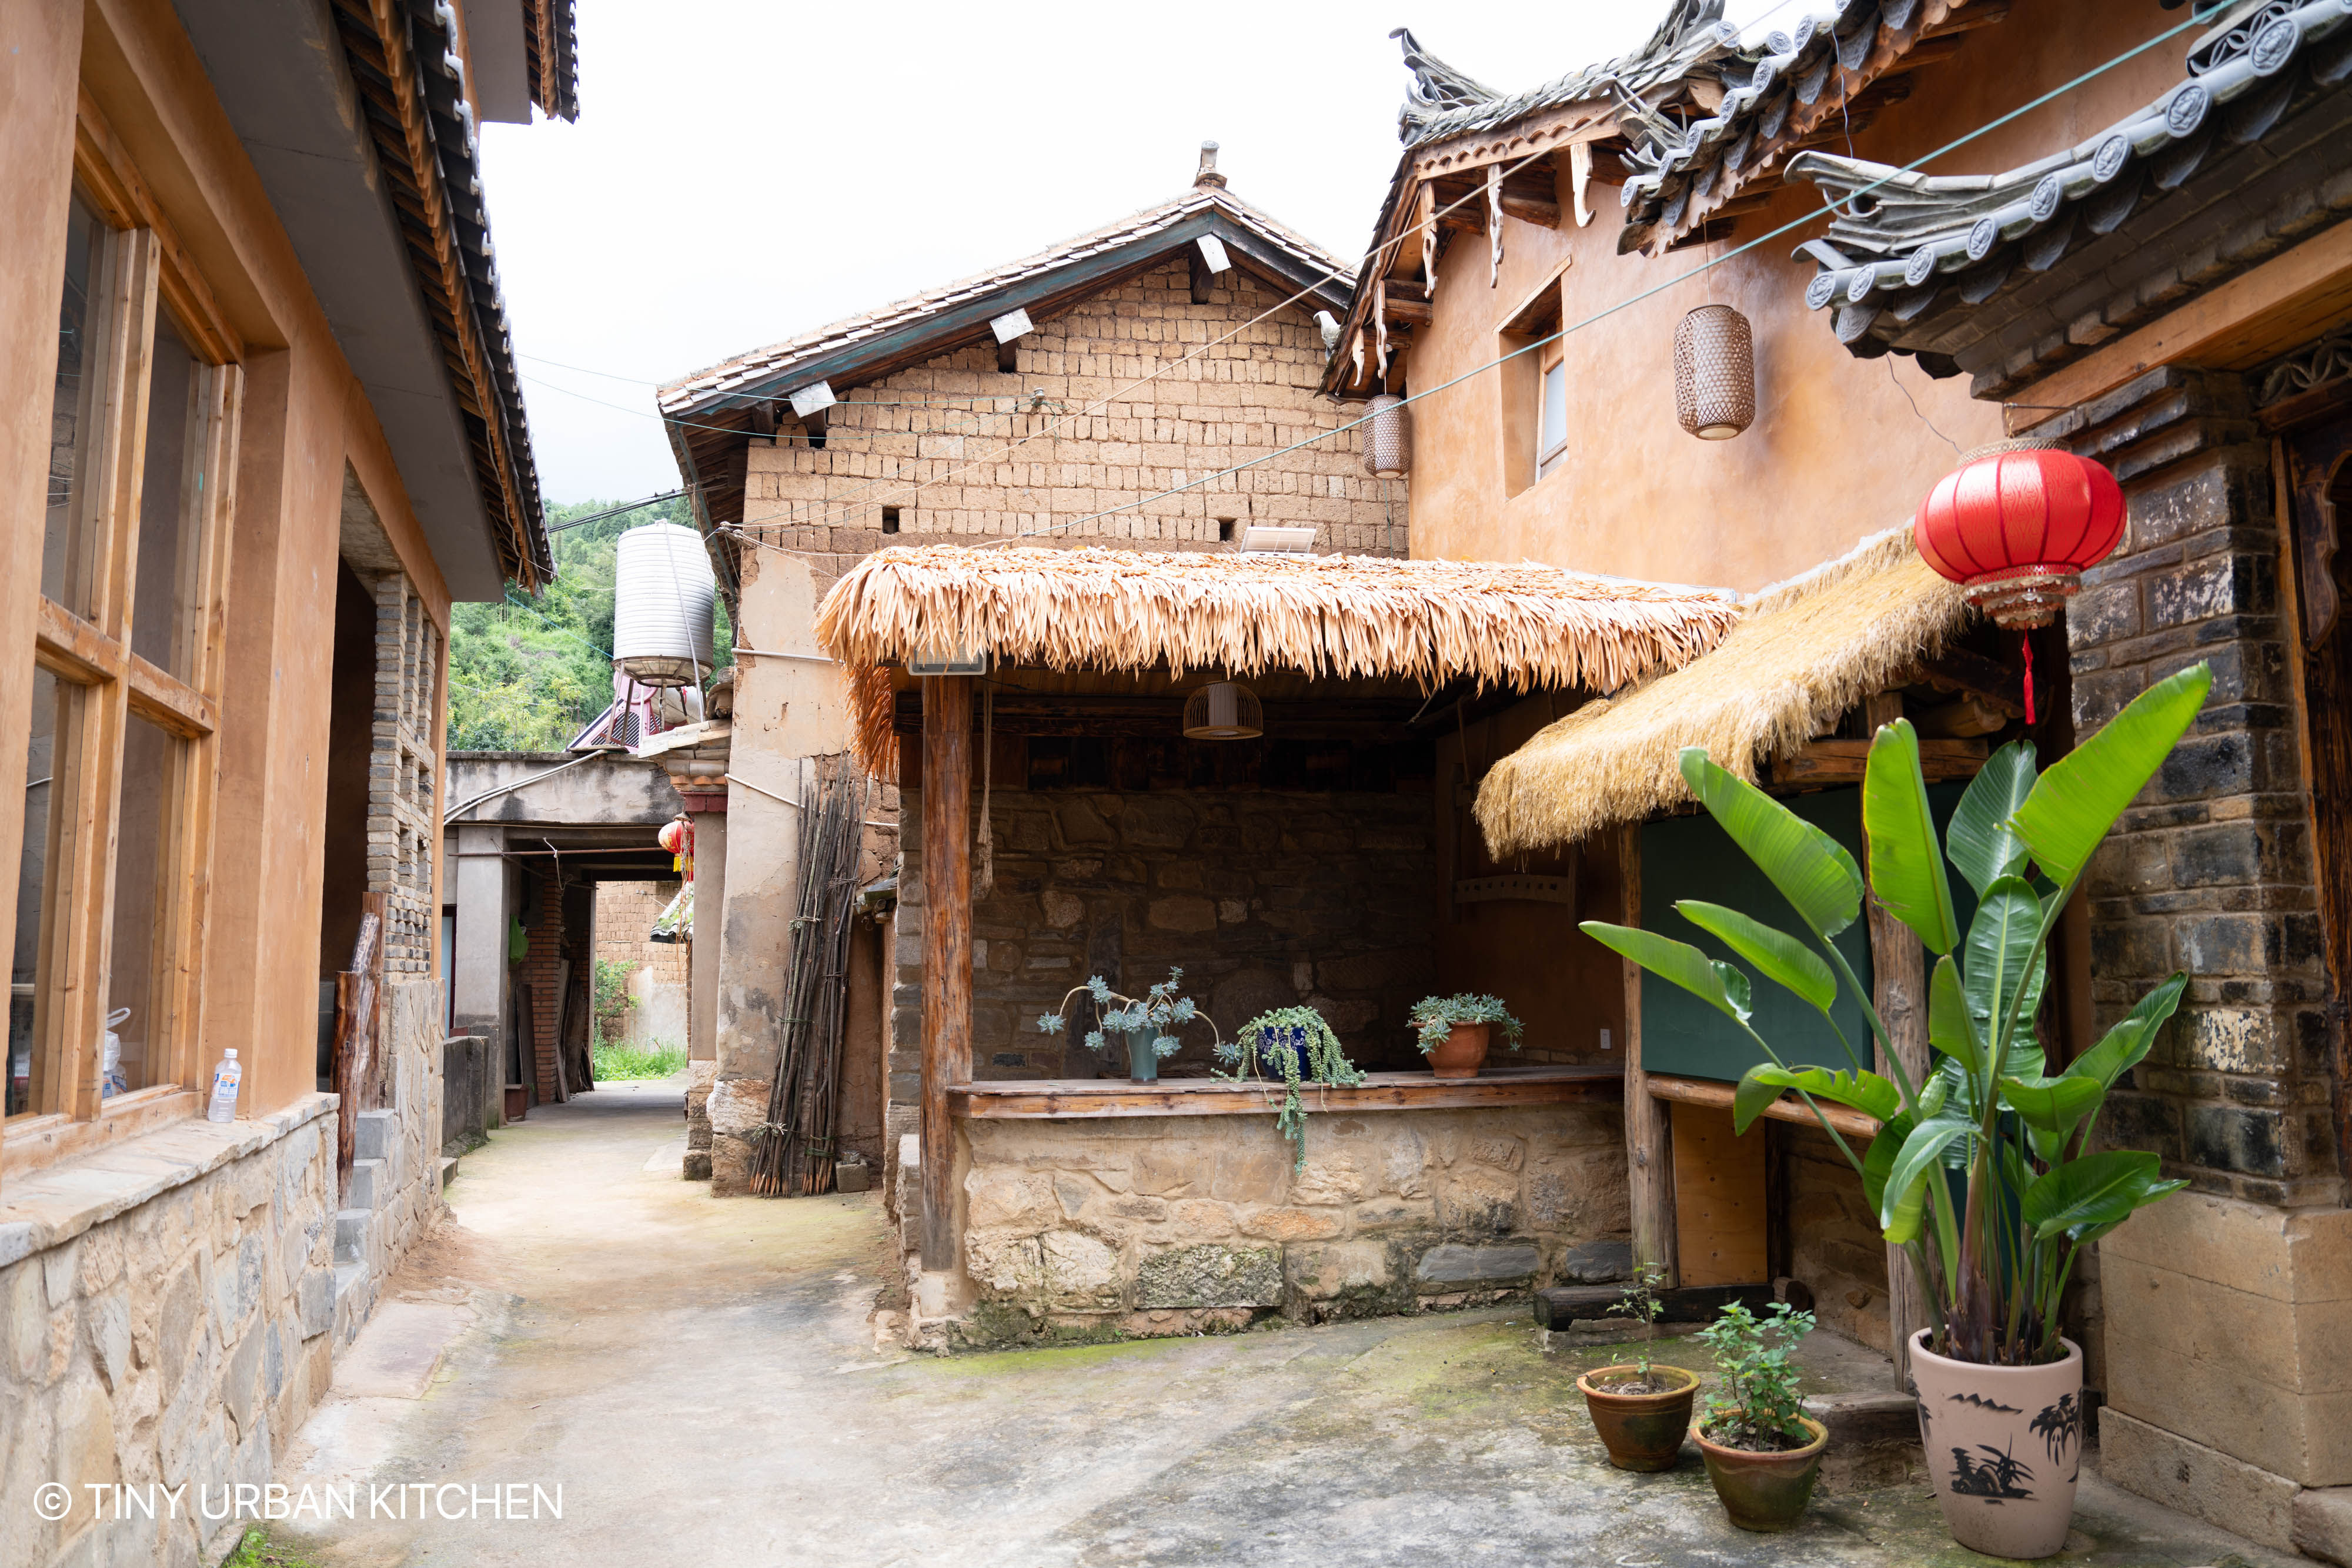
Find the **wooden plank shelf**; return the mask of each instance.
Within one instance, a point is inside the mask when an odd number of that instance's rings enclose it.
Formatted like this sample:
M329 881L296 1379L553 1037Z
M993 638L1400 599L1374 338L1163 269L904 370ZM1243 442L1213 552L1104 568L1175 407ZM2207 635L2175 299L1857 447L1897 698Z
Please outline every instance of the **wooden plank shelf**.
M1735 1084L1664 1075L1650 1074L1647 1080L1647 1092L1652 1098L1729 1110L1734 1104ZM1881 1124L1862 1113L1824 1101L1816 1101L1830 1125L1846 1135L1866 1139L1875 1136ZM1786 1093L1765 1108L1763 1117L1818 1127L1814 1113L1801 1101Z
M1238 1082L1216 1079L1168 1080L1144 1084L1108 1079L992 1081L954 1085L948 1092L951 1114L974 1119L1053 1118L1076 1119L1137 1116L1269 1114L1280 1101L1264 1081ZM1558 1065L1496 1069L1472 1079L1437 1079L1429 1072L1373 1072L1358 1087L1303 1085L1310 1107L1320 1113L1462 1109L1579 1103L1622 1098L1622 1071L1614 1065Z

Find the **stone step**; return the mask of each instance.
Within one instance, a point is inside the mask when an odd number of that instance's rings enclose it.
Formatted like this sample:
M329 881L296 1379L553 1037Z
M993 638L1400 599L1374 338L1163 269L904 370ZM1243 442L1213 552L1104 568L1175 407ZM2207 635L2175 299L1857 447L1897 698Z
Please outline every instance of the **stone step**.
M352 1209L381 1210L388 1200L391 1185L385 1161L373 1158L355 1158L350 1175L345 1198L346 1207Z
M445 1155L438 1158L440 1186L445 1188L454 1180L460 1162L457 1157Z
M335 1260L341 1264L355 1264L364 1267L373 1260L375 1220L375 1214L372 1209L348 1207L338 1211L335 1223Z

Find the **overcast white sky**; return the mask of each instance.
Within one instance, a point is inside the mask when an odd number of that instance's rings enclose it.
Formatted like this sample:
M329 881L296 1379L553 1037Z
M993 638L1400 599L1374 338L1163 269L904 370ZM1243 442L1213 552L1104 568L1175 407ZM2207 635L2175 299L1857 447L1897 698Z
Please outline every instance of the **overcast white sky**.
M1232 192L1344 256L1361 252L1398 152L1394 120L1406 78L1390 28L1404 24L1438 57L1504 91L1517 90L1636 46L1666 9L1666 0L1364 5L1255 0L1243 5L848 3L818 6L745 0L578 0L581 120L484 128L488 194L543 493L551 502L632 498L676 487L679 477L652 410L652 384L1017 256L1182 192L1203 139L1217 139ZM1734 20L1795 16L1790 0L1730 0Z

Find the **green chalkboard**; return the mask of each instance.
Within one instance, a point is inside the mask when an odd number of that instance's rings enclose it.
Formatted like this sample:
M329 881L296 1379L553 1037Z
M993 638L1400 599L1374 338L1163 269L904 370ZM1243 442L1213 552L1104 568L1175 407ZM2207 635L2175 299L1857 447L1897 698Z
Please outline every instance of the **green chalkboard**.
M1644 927L1698 946L1710 956L1741 965L1728 948L1674 911L1675 900L1694 898L1731 907L1809 942L1805 927L1781 895L1707 814L1653 821L1642 830L1642 906ZM1643 976L1642 1063L1651 1072L1734 1082L1763 1058L1744 1033L1715 1009L1670 982L1646 973ZM1846 1068L1853 1063L1813 1007L1753 972L1753 1027L1791 1064ZM1783 801L1797 814L1824 830L1862 863L1861 791L1853 788L1801 794ZM1874 1064L1869 1025L1860 1004L1843 988L1832 1016L1865 1066ZM1873 982L1866 919L1858 918L1835 942L1863 986ZM1930 785L1930 810L1941 832L1964 789L1958 783ZM1954 873L1950 877L1962 929L1973 914L1974 899L1966 883Z

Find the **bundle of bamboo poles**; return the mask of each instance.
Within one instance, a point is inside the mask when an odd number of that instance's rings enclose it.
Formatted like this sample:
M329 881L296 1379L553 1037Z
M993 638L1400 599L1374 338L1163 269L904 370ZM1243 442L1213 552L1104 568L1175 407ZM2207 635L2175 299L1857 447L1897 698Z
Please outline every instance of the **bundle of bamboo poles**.
M852 923L856 904L869 781L849 758L834 757L808 765L800 787L798 900L792 925L780 1050L767 1112L753 1160L751 1189L759 1196L811 1196L831 1190L834 1184Z

